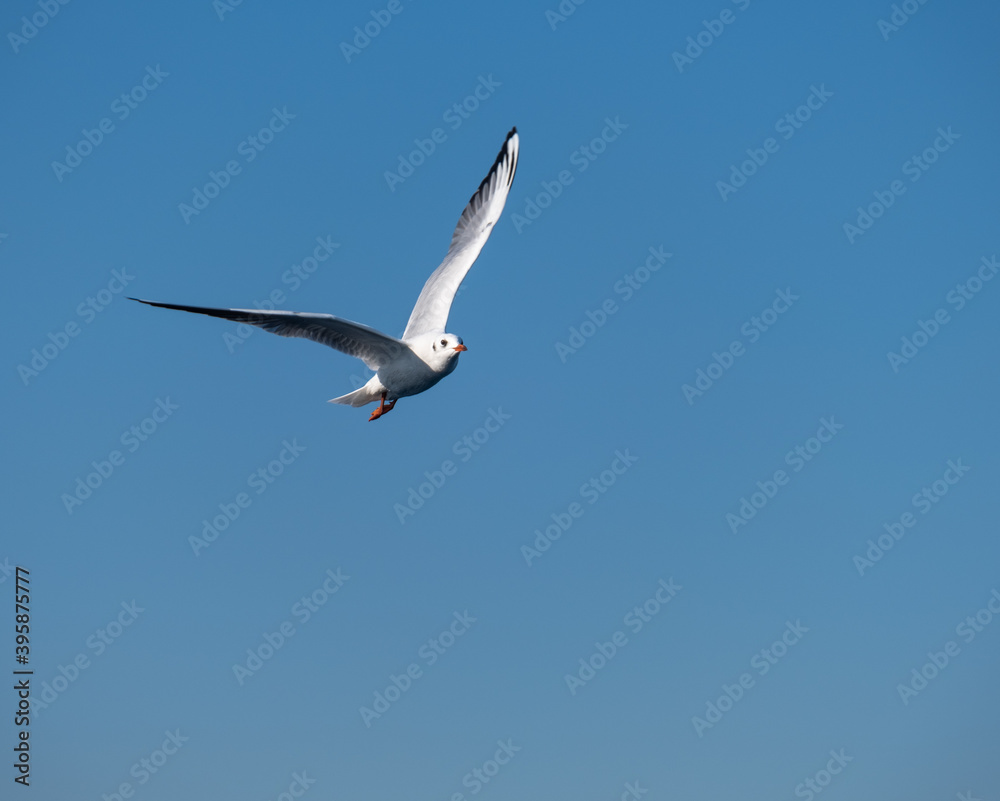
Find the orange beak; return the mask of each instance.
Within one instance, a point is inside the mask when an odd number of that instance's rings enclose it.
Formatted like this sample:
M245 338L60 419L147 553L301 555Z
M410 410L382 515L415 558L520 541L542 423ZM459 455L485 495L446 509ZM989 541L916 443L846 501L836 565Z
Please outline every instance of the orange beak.
M455 347L454 346L454 350L458 352L463 352L468 350L468 348L463 344L461 344Z

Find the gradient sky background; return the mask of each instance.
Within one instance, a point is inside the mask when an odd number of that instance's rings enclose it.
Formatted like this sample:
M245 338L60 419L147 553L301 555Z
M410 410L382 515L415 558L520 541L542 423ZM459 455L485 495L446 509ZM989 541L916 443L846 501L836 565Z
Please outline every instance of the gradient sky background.
M136 799L275 799L304 772L312 799L617 799L637 782L649 799L802 798L835 749L851 758L821 800L1000 798L996 715L1000 622L987 610L971 642L955 629L999 591L996 496L1000 473L996 406L1000 281L986 281L960 311L947 297L1000 251L997 230L997 6L989 2L927 3L886 39L877 23L893 14L890 3L689 2L676 8L585 2L563 21L545 16L557 3L398 3L399 14L348 62L341 48L387 4L246 2L223 15L203 1L152 6L68 4L29 40L4 45L0 264L7 279L3 560L31 570L34 720L30 799L109 799L128 781ZM521 163L503 218L463 287L448 325L470 347L453 376L370 425L367 411L325 404L368 375L360 362L312 343L255 333L228 348L235 324L132 304L125 295L189 304L247 307L284 288L286 309L334 313L399 335L422 284L445 253L454 224L513 124L521 133ZM414 662L423 673L369 728L359 712ZM941 308L950 320L897 372L886 357ZM243 491L251 505L197 556L189 539ZM521 550L575 502L584 514L529 567ZM790 480L735 534L726 518L782 468ZM233 159L241 172L188 223L178 208ZM854 560L907 511L917 524L862 575ZM693 404L681 390L736 340L746 349ZM898 688L951 640L961 651L906 704ZM619 630L628 642L575 694L565 680ZM296 631L242 686L232 671L286 622ZM439 127L446 137L408 179L390 189L385 175ZM83 504L67 509L63 497L117 449L125 458ZM618 309L565 361L555 348L609 298ZM655 594L661 578L683 588L636 633L623 618ZM694 721L746 672L755 682L710 730ZM404 523L394 509L450 459L456 469ZM673 254L627 302L614 286L642 267L652 246ZM114 127L72 173L52 168L106 117ZM306 449L259 495L247 478L279 457L286 440ZM592 505L579 489L611 466L618 450L637 459ZM304 622L292 609L338 569L350 579ZM313 252L318 236L339 246L297 289L281 277ZM944 477L949 459L971 468L924 514L912 498ZM239 147L271 120L274 108L295 116L251 162ZM791 622L809 629L764 676L754 665ZM71 322L78 334L36 376L18 370ZM781 291L799 298L757 339L741 332ZM476 622L430 665L425 644L466 611ZM681 71L674 55L724 13L732 22ZM863 235L844 232L896 180L905 189ZM771 137L774 151L734 194L717 187ZM565 169L573 180L528 226L515 220ZM500 739L520 749L487 785L464 779L494 756ZM161 402L177 408L132 450L121 439ZM787 139L775 124L804 104L816 88L827 99ZM116 100L158 69L167 75L122 120ZM3 577L4 663L13 668L13 577ZM168 730L188 739L154 774L132 769L160 749ZM41 6L20 0L4 9L0 29L16 35ZM133 600L144 611L101 652L98 637ZM793 456L831 418L841 429L806 463ZM495 86L468 118L445 116L484 80ZM578 150L606 131L606 118L625 126L592 162ZM2 693L4 750L13 747L15 694ZM463 451L494 411L504 425ZM939 142L926 172L906 164ZM115 269L129 276L123 293L106 291Z

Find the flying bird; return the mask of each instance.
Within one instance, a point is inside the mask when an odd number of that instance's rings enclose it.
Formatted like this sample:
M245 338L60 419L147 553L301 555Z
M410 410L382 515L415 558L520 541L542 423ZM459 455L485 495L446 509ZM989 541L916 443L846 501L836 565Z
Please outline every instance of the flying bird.
M360 389L333 399L329 402L359 407L378 401L379 405L368 420L375 420L392 410L399 398L415 395L432 387L456 369L459 354L467 350L462 338L445 330L452 302L465 276L479 255L501 215L518 163L519 139L515 126L509 133L491 169L463 210L453 234L447 255L423 286L401 338L395 338L370 327L328 314L248 309L224 309L163 303L135 298L130 299L153 306L202 314L251 325L282 336L310 339L360 359L376 374Z

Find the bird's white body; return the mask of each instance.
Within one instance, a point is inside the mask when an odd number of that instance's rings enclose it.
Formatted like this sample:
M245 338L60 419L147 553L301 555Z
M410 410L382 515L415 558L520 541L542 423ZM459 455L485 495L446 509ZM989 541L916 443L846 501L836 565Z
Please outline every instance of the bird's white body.
M374 376L360 389L329 401L358 407L384 399L391 401L418 394L431 388L455 369L458 363L458 352L453 350L446 352L447 345L441 345L440 341L462 344L461 339L449 334L443 335L431 332L403 342L408 346L405 353L381 366ZM428 358L421 355L429 352L433 355Z
M259 327L282 336L307 338L361 359L376 373L364 387L330 401L356 407L380 400L380 405L370 419L375 419L391 409L397 399L418 394L432 387L457 368L458 354L466 350L461 338L445 332L451 304L465 276L477 258L502 212L516 170L519 150L519 138L515 127L509 133L490 171L464 209L456 226L446 258L425 283L401 338L397 339L367 326L327 314L202 307L141 301L149 305L203 314Z

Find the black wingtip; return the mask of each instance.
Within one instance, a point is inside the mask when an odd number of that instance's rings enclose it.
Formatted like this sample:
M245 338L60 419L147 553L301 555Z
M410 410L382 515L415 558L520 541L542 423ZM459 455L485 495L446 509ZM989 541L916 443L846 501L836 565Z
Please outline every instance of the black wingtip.
M469 202L470 204L489 182L507 155L509 142L518 133L515 125L508 133L493 164L485 177L470 198ZM512 185L513 178L516 171L517 159L517 153L514 157L508 186Z

